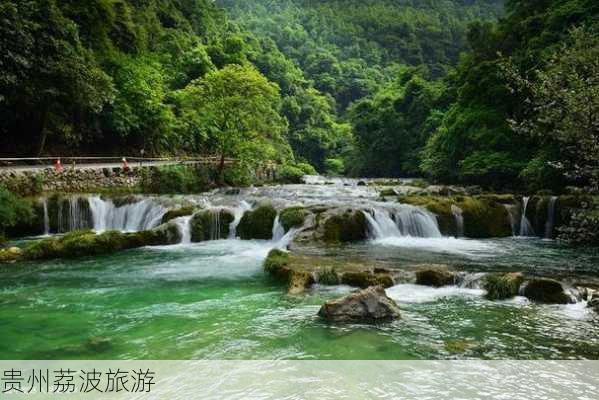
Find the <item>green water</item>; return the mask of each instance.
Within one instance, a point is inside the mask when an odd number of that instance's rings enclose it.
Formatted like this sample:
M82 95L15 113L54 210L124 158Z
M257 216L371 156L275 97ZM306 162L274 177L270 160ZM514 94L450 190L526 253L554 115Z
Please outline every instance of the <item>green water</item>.
M350 289L345 287L317 288L302 296L287 296L284 287L270 280L262 271L262 262L272 244L264 242L219 241L193 245L135 250L111 256L91 259L4 266L0 271L0 353L1 359L445 359L449 358L518 359L599 359L599 318L582 303L565 306L534 305L521 298L503 302L491 302L483 299L481 290L454 287L434 289L410 285L399 285L389 290L389 295L397 300L402 310L402 320L378 326L356 325L328 325L315 317L319 307L326 299L338 297ZM441 254L424 250L357 244L350 251L394 260L428 261L441 258L478 266L506 265L513 269L517 256L506 241L503 252L497 242L492 242L494 258ZM572 264L572 257L540 242L519 242L515 244L521 254L535 252L541 257L548 257L556 264ZM591 274L596 256L589 254L580 269Z

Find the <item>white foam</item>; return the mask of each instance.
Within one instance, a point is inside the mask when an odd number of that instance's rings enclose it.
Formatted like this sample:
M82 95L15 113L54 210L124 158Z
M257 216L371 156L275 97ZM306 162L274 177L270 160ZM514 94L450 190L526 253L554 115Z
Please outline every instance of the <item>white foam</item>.
M454 297L458 296L467 297L480 297L484 295L485 291L481 289L471 289L454 286L449 286L438 288L412 284L401 284L392 287L386 290L387 295L394 300L401 303L422 303L433 302L441 298Z
M476 256L485 256L492 252L496 253L499 249L494 245L477 240L461 239L445 237L441 238L425 238L405 236L403 237L388 237L372 240L372 244L384 246L412 248L426 250L439 253L449 253Z

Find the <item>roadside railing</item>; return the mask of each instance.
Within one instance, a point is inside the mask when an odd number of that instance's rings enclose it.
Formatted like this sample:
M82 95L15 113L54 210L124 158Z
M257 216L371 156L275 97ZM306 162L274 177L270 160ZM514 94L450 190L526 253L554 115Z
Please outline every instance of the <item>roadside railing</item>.
M127 157L129 156L109 157L98 156L92 157L84 157L56 156L54 157L40 157L0 158L0 169L6 169L39 168L52 168L59 162L62 166L69 167L79 167L106 164L121 164L126 161L132 166L145 165L191 164L217 165L221 163L221 156L187 157ZM225 164L230 165L236 161L232 158L225 158Z

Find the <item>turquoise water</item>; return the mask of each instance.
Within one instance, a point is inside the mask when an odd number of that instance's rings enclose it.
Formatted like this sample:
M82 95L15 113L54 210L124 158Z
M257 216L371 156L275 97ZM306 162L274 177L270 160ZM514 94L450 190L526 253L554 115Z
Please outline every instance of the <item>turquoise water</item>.
M229 240L190 245L140 249L111 256L88 259L2 266L0 272L0 355L2 359L464 359L599 359L599 317L581 303L564 306L536 306L521 298L500 302L484 300L482 290L453 287L434 289L406 284L389 289L388 294L398 302L402 310L402 320L377 326L357 325L327 325L315 315L323 301L349 292L348 287L316 288L302 296L288 296L284 287L268 278L262 271L262 262L273 243ZM320 251L381 258L391 263L442 260L476 269L534 269L533 259L550 269L554 266L573 266L591 276L597 263L594 253L578 252L580 257L542 241L484 241L485 254L439 252L412 246L392 246L388 244L361 244L340 250L333 248Z

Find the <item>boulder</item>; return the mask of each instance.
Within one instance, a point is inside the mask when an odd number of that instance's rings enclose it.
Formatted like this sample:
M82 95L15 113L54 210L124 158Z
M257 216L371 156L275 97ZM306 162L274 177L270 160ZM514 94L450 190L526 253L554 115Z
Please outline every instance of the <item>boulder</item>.
M588 307L593 309L595 312L599 313L599 293L594 293L590 298L588 301L587 305Z
M304 292L306 288L310 287L315 281L312 275L308 272L291 268L289 264L289 254L277 249L272 249L264 263L265 271L278 280L287 284L289 294L299 294Z
M244 240L260 239L264 240L268 240L272 239L272 234L274 222L278 213L271 204L262 204L253 210L245 213L241 220L237 229L237 233L240 238Z
M486 276L483 283L483 287L487 292L485 297L490 300L499 300L511 298L518 295L520 287L524 281L524 277L522 273L506 273L504 274L496 273L494 274L490 274Z
M386 288L394 286L394 281L389 273L374 273L370 271L358 271L356 272L346 272L342 275L341 279L341 283L347 285L357 287L364 289L373 286L382 286Z
M303 227L307 212L303 207L294 207L283 210L280 215L280 221L284 228L286 232L293 228L298 228Z
M224 239L228 238L230 230L230 225L234 220L234 215L227 210L222 209L220 210L206 210L196 213L190 221L191 237L191 242L200 242L204 241Z
M343 209L337 209L335 210L330 210L322 214L319 222L321 235L323 240L328 243L343 243L361 241L367 239L368 226L366 218L364 214L361 210Z
M14 247L9 247L11 248L4 249L0 249L0 263L13 263L17 261L22 257L23 253L23 252L20 248Z
M400 310L397 304L390 298L386 294L382 285L365 289L336 300L332 300L325 303L318 312L319 316L331 322L365 322L372 323L389 321L400 318Z
M192 206L187 206L183 207L166 212L162 218L161 223L164 224L174 219L186 216L191 216L194 212L194 207Z
M451 271L445 266L429 266L419 269L416 273L416 284L426 286L439 287L451 285L455 283L456 276L455 272Z
M524 289L524 296L530 300L535 302L547 304L568 304L573 302L572 298L565 292L561 283L552 279L542 278L536 278L536 279L529 280Z

